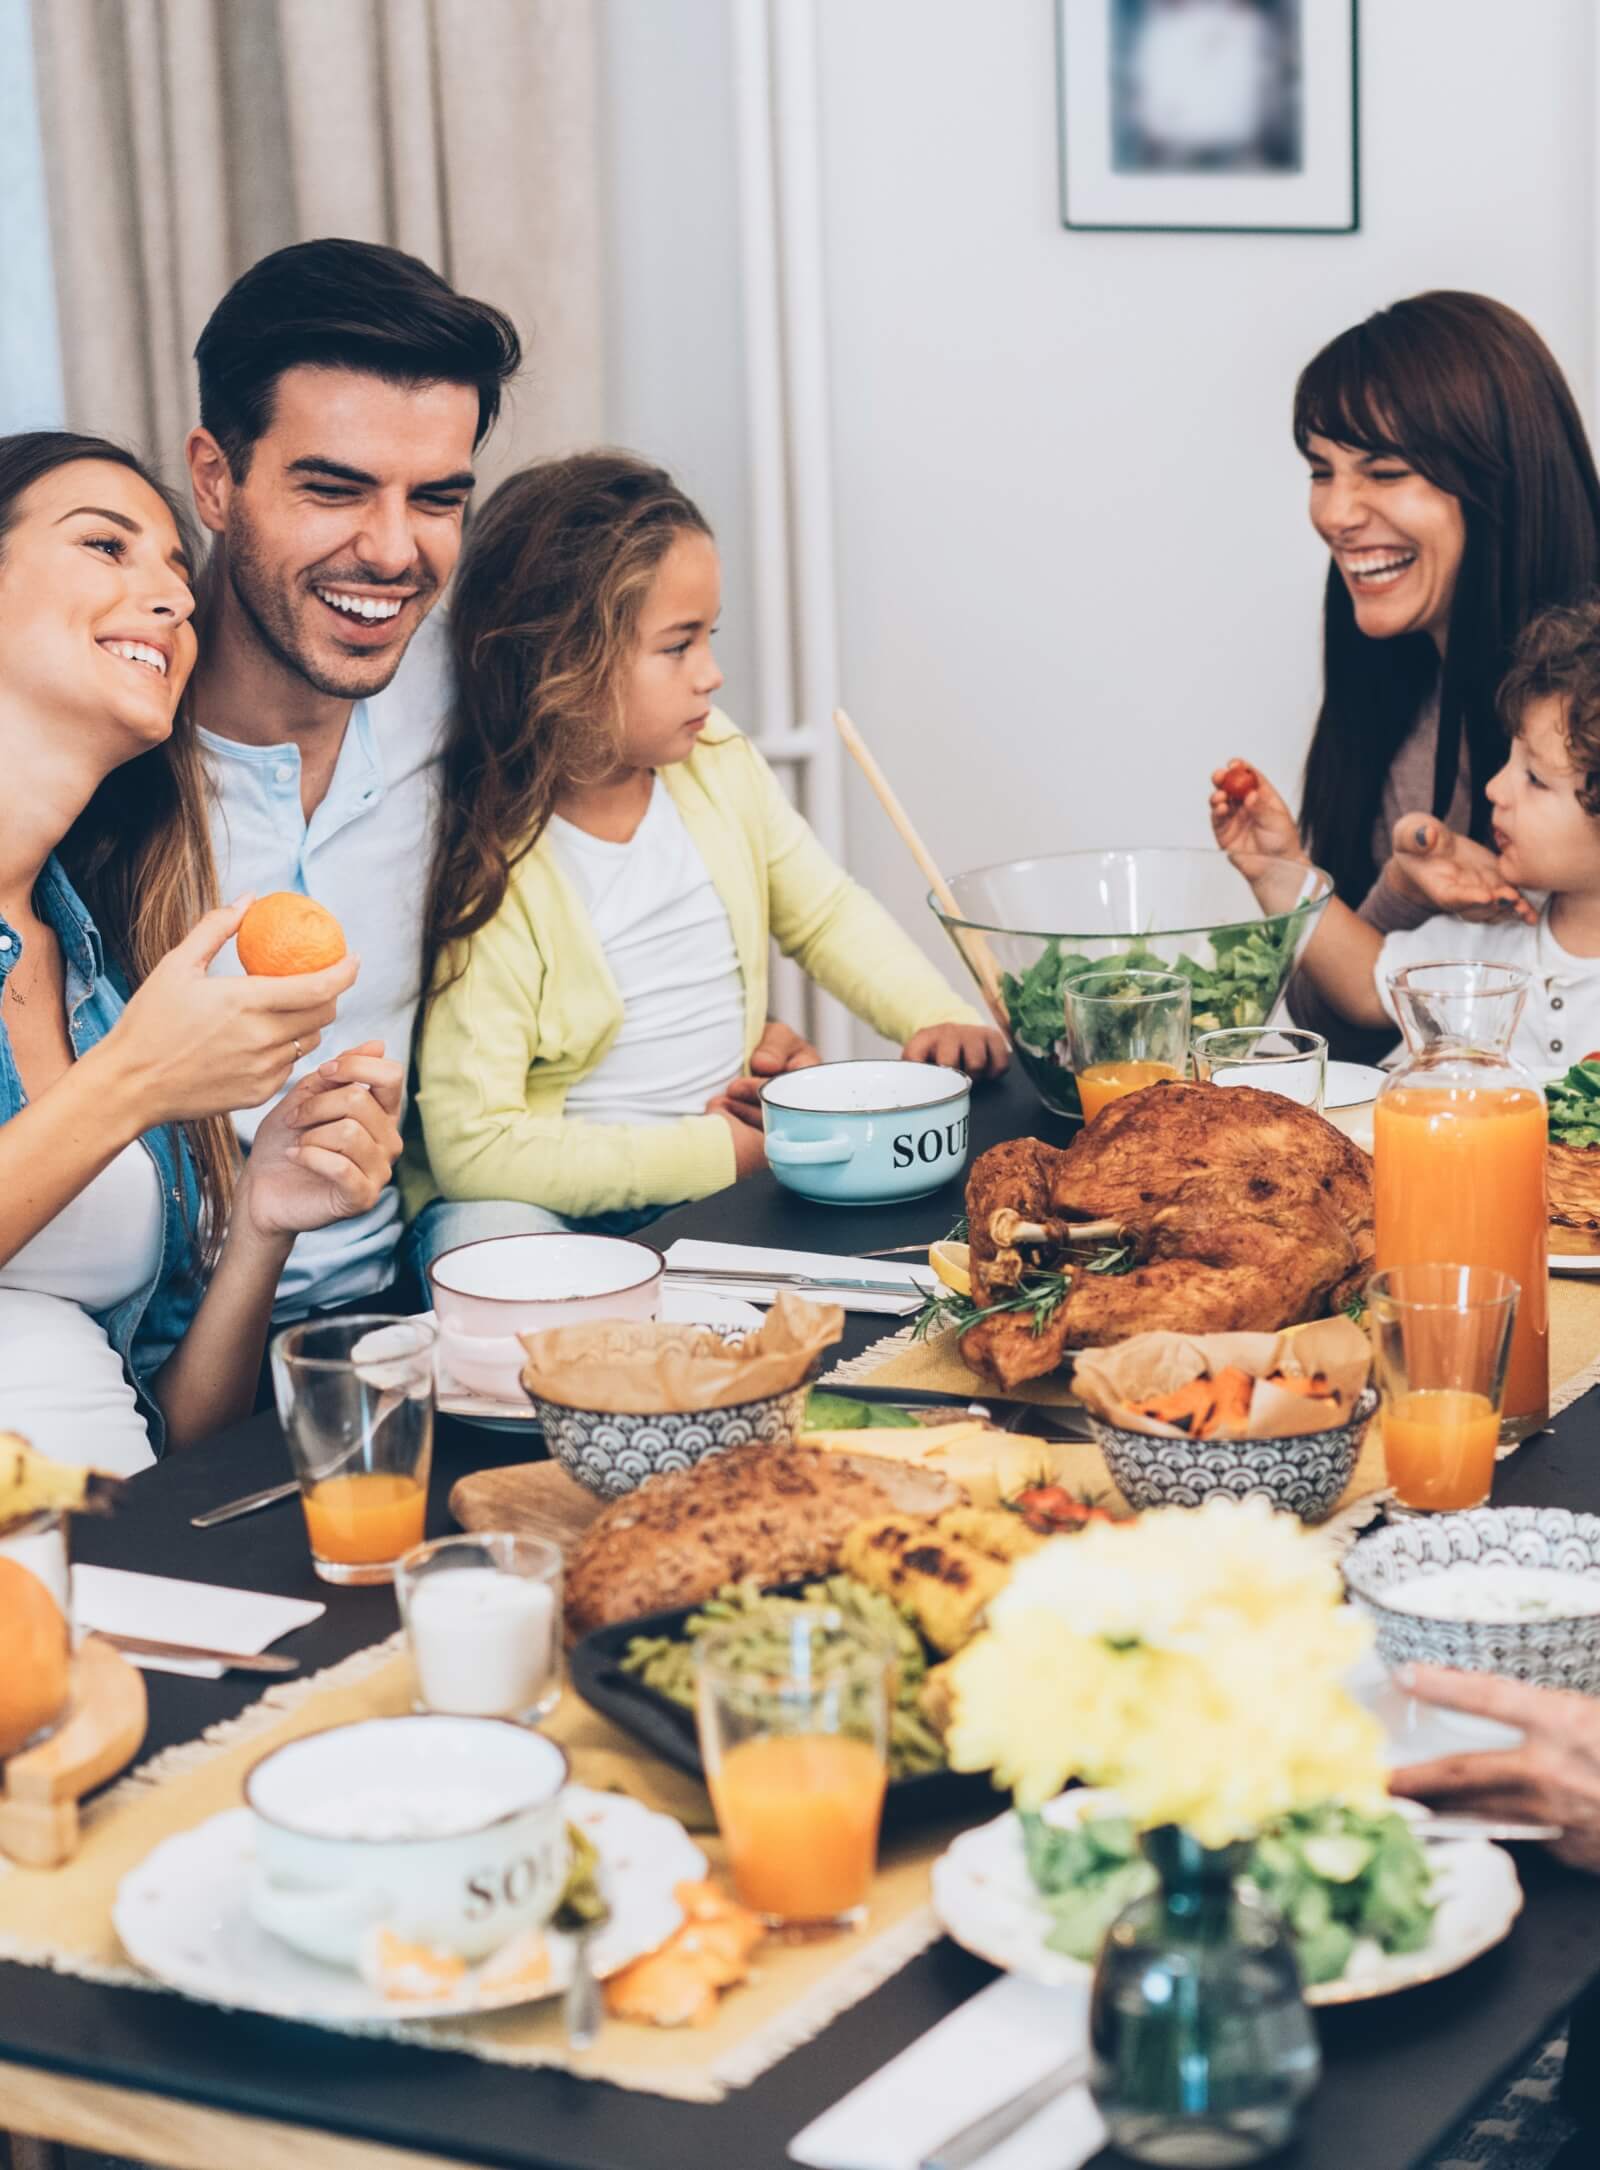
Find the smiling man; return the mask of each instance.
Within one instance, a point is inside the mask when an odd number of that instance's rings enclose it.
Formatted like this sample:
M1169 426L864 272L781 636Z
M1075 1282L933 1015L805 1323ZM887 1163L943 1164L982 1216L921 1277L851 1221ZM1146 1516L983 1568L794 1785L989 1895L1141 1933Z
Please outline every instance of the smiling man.
M187 446L196 510L215 540L204 583L199 661L190 694L214 794L212 830L222 896L302 890L336 913L362 969L340 1012L345 1044L381 1041L388 1056L407 1062L419 991L421 922L433 836L438 756L449 696L443 621L431 617L459 553L475 458L521 356L516 330L499 309L459 294L422 262L386 247L326 238L277 251L244 273L214 311L197 344L201 419ZM280 1288L279 1319L360 1302L393 1281L402 1222L392 1184L372 1213L298 1242ZM340 1082L361 1084L359 1059L345 1057ZM247 1143L262 1110L239 1122Z

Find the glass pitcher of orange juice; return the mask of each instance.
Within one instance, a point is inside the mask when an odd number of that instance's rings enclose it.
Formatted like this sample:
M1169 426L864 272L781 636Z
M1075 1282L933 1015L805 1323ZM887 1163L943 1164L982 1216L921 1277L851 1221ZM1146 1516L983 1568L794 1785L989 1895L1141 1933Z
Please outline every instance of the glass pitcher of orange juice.
M1408 1054L1379 1094L1374 1114L1376 1269L1431 1264L1493 1268L1512 1277L1521 1290L1513 1332L1501 1430L1502 1441L1520 1440L1548 1417L1547 1115L1540 1083L1509 1058L1510 1041L1527 996L1527 971L1482 961L1408 966L1389 981Z

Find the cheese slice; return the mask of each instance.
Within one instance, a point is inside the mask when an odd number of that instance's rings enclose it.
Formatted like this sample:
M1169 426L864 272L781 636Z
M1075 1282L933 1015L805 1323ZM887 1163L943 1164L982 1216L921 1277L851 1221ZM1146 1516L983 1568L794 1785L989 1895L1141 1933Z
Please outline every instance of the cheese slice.
M1057 1483L1100 1491L1107 1488L1104 1466L1095 1447L1089 1442L1048 1440L1002 1432L975 1420L903 1430L805 1432L796 1443L829 1452L862 1454L902 1462L948 1478L962 1489L973 1506L995 1507L1036 1483Z

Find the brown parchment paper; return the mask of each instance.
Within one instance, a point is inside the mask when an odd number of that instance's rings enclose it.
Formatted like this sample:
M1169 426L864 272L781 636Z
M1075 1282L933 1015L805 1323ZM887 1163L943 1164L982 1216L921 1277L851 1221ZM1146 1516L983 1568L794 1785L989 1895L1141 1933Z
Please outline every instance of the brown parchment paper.
M613 1414L681 1413L724 1408L786 1392L806 1381L823 1350L841 1338L844 1314L839 1306L814 1304L781 1290L759 1330L737 1342L709 1327L683 1323L601 1320L519 1336L527 1358L521 1380L530 1396L564 1406Z
M1242 1370L1255 1380L1248 1414L1242 1423L1222 1426L1213 1436L1258 1439L1302 1436L1344 1421L1371 1377L1371 1350L1366 1334L1349 1319L1340 1317L1276 1334L1250 1333L1187 1336L1169 1332L1147 1332L1105 1349L1080 1352L1072 1379L1079 1397L1090 1410L1119 1427L1159 1437L1184 1437L1179 1428L1141 1414L1136 1405L1177 1390L1199 1378L1214 1377L1228 1367ZM1326 1399L1311 1400L1270 1385L1270 1375L1324 1376L1338 1406L1334 1415Z

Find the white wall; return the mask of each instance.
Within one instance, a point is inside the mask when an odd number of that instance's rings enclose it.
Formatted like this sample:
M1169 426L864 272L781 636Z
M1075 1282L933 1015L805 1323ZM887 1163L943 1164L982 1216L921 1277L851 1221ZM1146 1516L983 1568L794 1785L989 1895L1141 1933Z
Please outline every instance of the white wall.
M606 427L610 439L664 463L702 507L722 543L725 603L720 654L736 716L738 689L754 685L755 656L745 580L749 528L733 107L733 45L727 0L600 0L602 141L605 208Z
M1237 749L1293 788L1315 705L1322 556L1305 522L1303 472L1287 431L1293 376L1325 338L1384 302L1434 284L1481 288L1526 311L1549 339L1587 410L1594 365L1595 38L1589 0L1362 0L1362 232L1348 237L1070 234L1058 224L1053 0L779 0L818 8L844 699L948 868L1083 843L1204 841L1206 772ZM617 432L684 465L723 529L728 588L727 703L737 717L752 652L740 612L741 432L727 0L606 0L613 108L627 122L617 156L614 391ZM852 783L848 821L852 866L942 956L918 880L867 794Z

